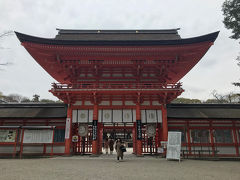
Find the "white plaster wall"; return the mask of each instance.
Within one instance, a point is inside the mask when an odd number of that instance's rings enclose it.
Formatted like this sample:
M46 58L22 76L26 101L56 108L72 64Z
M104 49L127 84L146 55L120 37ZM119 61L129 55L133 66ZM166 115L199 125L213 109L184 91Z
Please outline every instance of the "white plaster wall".
M123 119L122 114L122 110L113 110L113 122L122 122L122 117Z
M158 119L158 123L162 123L162 111L161 110L157 110Z
M112 105L122 105L122 101L112 101Z
M40 146L23 146L23 153L43 153L43 145L38 145Z
M65 149L65 146L53 146L53 153L64 153ZM51 146L47 146L46 151L46 153L51 153Z
M152 101L152 105L162 105L157 101Z
M72 123L86 123L90 122L90 124L93 120L93 110L91 109L87 110L73 110ZM82 116L80 115L84 114L84 118L82 118Z
M98 105L110 105L110 102L108 101L103 101Z
M125 101L125 105L137 105L131 101Z
M82 101L76 101L74 105L82 105Z
M155 123L159 122L157 123L162 123L162 111L160 110L153 109L155 110L141 110L141 119L142 123ZM149 118L151 117L150 114L152 113L154 114L153 119Z
M218 152L219 150L218 154L236 154L236 150L235 147L217 147Z
M150 101L145 101L140 105L150 105Z
M85 105L94 105L89 101L85 101Z
M136 122L136 109L133 109L133 122Z
M77 123L78 119L77 121L78 118L77 115L77 110L73 110L72 113L72 123Z
M93 110L89 110L89 122L91 123L93 120Z
M102 110L98 110L98 122L102 122Z
M136 111L135 109L131 110L132 109L123 110L124 112L123 111L122 113L122 109L116 110L109 110L103 109L105 110L99 110L98 113L98 121L101 122L111 122L112 118L113 120L113 122L122 122L122 120L125 122L132 122L133 119L133 122L136 122ZM127 120L122 117L122 114L128 113L126 112L130 112L130 121L129 119ZM109 113L110 116L109 119L104 118L104 115L106 112ZM112 116L113 114L113 118ZM102 114L103 112L103 115ZM103 120L102 118L103 117Z

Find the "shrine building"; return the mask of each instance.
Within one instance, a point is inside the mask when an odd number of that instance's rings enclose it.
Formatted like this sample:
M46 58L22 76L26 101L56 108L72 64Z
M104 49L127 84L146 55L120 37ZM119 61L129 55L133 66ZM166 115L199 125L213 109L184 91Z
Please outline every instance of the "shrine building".
M32 147L39 148L31 139L34 133L41 133L45 129L45 135L51 133L52 142L41 142L40 154L90 154L97 155L102 153L102 144L107 137L114 139L121 138L133 149L133 153L139 156L146 154L158 153L158 148L163 146L168 137L168 131L182 131L182 151L187 155L195 155L214 156L218 154L225 156L239 156L239 142L240 114L236 111L239 107L233 105L229 106L199 105L174 105L168 104L184 92L180 81L201 59L213 44L217 37L219 32L191 38L182 39L178 33L178 29L156 30L74 30L58 29L57 37L50 39L37 37L15 32L22 45L41 67L56 80L49 91L55 96L64 102L64 104L34 105L14 105L28 113L27 117L15 116L6 118L10 115L0 118L0 129L17 129L14 144L16 155L16 146L20 143L20 154ZM231 135L232 141L225 143L225 138L230 138ZM220 151L218 146L224 146L225 150ZM217 110L221 111L226 113L221 116ZM220 134L218 140L216 134Z

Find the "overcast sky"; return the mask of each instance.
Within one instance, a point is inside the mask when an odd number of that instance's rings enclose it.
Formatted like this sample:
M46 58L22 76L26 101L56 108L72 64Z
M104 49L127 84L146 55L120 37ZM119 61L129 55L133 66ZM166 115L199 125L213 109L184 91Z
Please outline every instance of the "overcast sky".
M23 33L41 37L53 38L57 33L56 28L75 29L164 29L181 28L179 33L183 39L206 34L220 30L220 34L215 43L201 60L181 81L185 90L181 97L204 99L212 98L211 93L214 89L220 93L239 92L239 88L233 86L231 83L239 80L240 76L240 70L235 59L240 51L238 42L229 38L231 31L224 28L221 7L223 0L154 0L64 0L43 0L39 1L29 0L0 0L0 32L11 30L18 31ZM39 94L41 98L57 99L52 94L47 91L51 88L51 83L56 81L42 69L20 44L15 35L0 40L0 46L6 49L0 49L0 63L9 62L13 64L1 68L0 73L0 91L4 94L17 93L32 98L32 94Z

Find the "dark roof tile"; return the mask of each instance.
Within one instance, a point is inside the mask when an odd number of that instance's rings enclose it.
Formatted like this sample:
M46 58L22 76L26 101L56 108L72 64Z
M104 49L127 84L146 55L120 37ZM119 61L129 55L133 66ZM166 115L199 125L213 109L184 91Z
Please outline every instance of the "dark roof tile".
M169 104L167 109L168 117L169 118L173 118L192 119L207 119L205 118L214 119L240 119L240 104Z
M62 104L0 104L0 118L65 118L66 116L67 109L66 105Z

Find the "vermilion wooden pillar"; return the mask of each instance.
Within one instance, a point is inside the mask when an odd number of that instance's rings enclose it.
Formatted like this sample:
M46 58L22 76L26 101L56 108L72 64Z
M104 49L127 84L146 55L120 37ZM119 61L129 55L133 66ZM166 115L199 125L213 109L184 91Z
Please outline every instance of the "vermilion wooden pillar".
M68 105L67 116L66 122L65 133L65 155L70 155L71 151L70 152L72 137L72 108L71 104Z
M234 121L232 121L233 132L234 142L236 150L236 156L239 156L239 148L237 138L237 131L236 126Z
M157 147L161 147L161 123L157 123L157 128L158 132L157 130L157 138L158 136L157 140L158 139L157 143Z
M98 127L98 105L96 104L94 104L93 113L93 134L92 149L92 153L93 155L97 155L99 151L98 150L98 138L100 137L94 137L95 135L94 136L95 132L97 136L98 134L98 130L99 132Z
M162 140L163 138L163 141L167 141L168 139L168 130L167 115L167 111L166 104L163 104L162 107L162 130L163 134L162 132L163 136Z
M215 145L214 140L214 130L212 126L212 121L209 121L210 131L210 135L212 150L212 156L215 156L215 146L214 143Z
M133 154L136 154L136 122L134 122L134 126L132 130L132 134L133 144Z
M140 137L138 137L139 135L138 136L139 132L141 137L142 135L141 136L142 131L141 128L143 127L139 127L138 123L136 123L136 154L137 156L141 156L142 154L142 138ZM140 121L141 123L141 115L140 104L137 104L136 107L136 121Z
M98 153L101 154L102 154L102 150L103 138L103 123L98 123L99 130L98 131L98 135L99 133L98 138L99 136L98 143Z
M191 137L189 125L189 121L186 122L187 132L187 139L188 149L190 156L192 154L191 147L191 138L189 137ZM212 140L211 139L211 141L212 141Z

